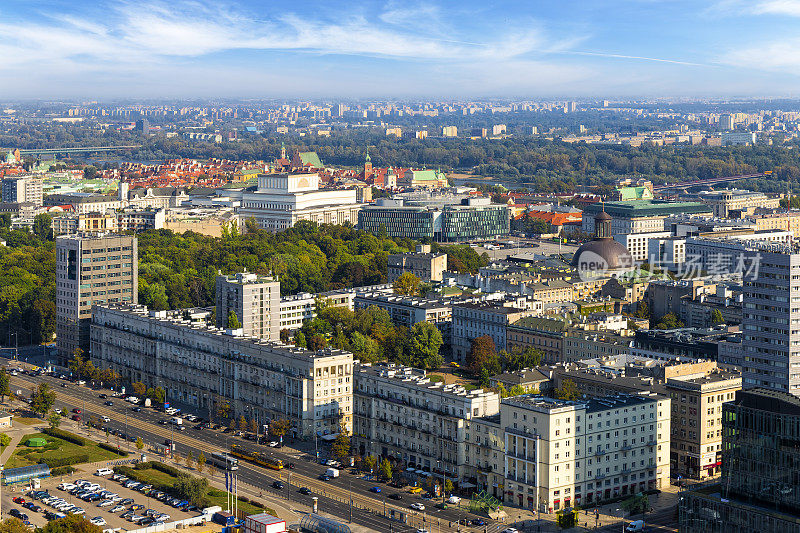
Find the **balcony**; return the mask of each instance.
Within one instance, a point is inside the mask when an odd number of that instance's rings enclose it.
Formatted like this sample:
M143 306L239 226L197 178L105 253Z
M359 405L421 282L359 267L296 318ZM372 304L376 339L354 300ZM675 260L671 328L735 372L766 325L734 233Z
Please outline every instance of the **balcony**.
M594 453L595 456L602 456L606 454L607 452L604 450L596 450Z

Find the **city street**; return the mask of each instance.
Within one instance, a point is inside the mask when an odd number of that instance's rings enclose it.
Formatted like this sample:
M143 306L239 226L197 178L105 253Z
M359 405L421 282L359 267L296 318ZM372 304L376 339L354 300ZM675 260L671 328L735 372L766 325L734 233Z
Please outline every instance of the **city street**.
M335 515L346 521L350 518L350 497L353 501L353 522L381 531L388 531L393 528L383 514L408 515L407 524L417 527L432 527L455 528L458 521L470 520L478 517L453 506L443 511L434 507L435 503L376 482L348 474L346 469L341 470L344 475L326 482L317 479L327 468L315 462L313 456L289 448L277 449L259 446L263 450L288 463L295 462L294 470L286 468L277 472L240 460L238 473L240 489L244 483L265 496L271 493L278 498L286 498L310 506L312 496L317 496L320 511ZM253 447L258 445L218 431L193 429L194 424L184 431L176 431L170 426L158 424L168 416L148 408L133 413L132 405L120 399L112 399L114 406L103 406L104 400L99 398L100 391L48 376L35 377L12 377L12 391L22 390L24 397L28 395L35 381L47 381L57 392L56 408L82 408L84 420L92 416L107 416L112 420L106 424L111 430L120 430L134 438L140 437L148 447L162 443L168 438L176 444L176 452L185 457L190 450L196 458L201 450L207 456L214 451L228 451L234 442ZM117 436L111 435L108 441L130 451L136 451L132 442L125 442ZM275 480L289 481L290 476L291 480L286 490L278 491L271 486ZM408 506L415 501L424 503L426 509L424 513L410 510ZM487 533L504 529L505 525L488 521ZM403 502L399 504L388 498L394 492L402 492ZM97 440L103 440L105 434L99 430L89 430ZM308 487L313 494L305 496L296 491L301 487ZM382 488L381 495L374 494L368 490L376 485Z

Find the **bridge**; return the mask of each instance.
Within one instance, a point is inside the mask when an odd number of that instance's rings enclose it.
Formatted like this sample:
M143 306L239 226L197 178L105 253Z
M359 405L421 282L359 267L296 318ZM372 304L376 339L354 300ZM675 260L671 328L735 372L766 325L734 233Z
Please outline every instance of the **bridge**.
M770 175L771 171L761 173L726 177L712 178L701 180L689 181L670 184L666 184L652 187L654 192L675 189L681 189L700 186L713 185L728 182L736 181L744 179L766 177Z
M140 147L143 145L120 145L116 146L97 146L83 147L61 148L45 148L19 149L20 155L33 155L56 154L67 154L90 153L110 152L124 150L132 150ZM3 151L14 151L14 149L0 149Z

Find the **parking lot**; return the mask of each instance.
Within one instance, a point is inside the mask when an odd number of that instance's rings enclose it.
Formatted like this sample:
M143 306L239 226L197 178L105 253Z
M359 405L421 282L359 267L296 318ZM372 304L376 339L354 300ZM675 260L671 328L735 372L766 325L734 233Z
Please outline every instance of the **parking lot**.
M156 499L154 490L148 495L133 487L126 487L119 481L114 480L111 475L101 476L84 473L58 478L42 479L40 491L30 491L26 487L4 488L2 496L2 510L7 515L13 515L13 508L26 515L31 525L42 526L57 513L65 514L74 513L75 509L64 508L70 505L76 506L84 511L82 515L89 519L100 518L95 522L104 529L113 529L134 530L144 527L147 522L138 525L131 520L145 520L149 518L154 521L169 522L199 515L199 510L187 511ZM39 506L38 510L24 507L32 505ZM14 499L23 498L24 502Z

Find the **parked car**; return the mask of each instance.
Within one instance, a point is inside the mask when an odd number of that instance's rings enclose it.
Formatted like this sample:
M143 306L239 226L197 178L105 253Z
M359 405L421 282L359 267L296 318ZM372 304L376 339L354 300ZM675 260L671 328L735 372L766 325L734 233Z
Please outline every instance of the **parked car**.
M419 511L423 511L425 510L425 506L421 503L417 502L415 502L410 505L410 508Z
M394 493L388 496L390 497L388 498L399 501L402 500L402 495L399 493Z

